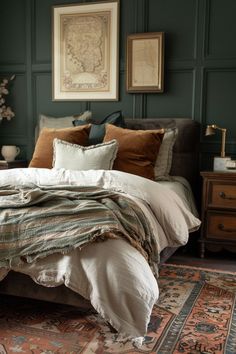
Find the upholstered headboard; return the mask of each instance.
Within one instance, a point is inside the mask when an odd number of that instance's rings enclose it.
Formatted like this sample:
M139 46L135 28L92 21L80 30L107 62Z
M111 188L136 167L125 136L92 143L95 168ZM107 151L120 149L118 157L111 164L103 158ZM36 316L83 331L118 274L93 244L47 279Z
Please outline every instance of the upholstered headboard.
M170 174L176 176L183 176L189 181L192 186L195 186L195 182L196 182L199 175L199 152L200 130L200 124L197 122L187 118L149 118L147 119L125 119L127 128L136 130L139 129L148 130L146 129L171 128L176 126L178 129L178 133L176 141L174 145L173 152L173 156L172 165L171 169Z

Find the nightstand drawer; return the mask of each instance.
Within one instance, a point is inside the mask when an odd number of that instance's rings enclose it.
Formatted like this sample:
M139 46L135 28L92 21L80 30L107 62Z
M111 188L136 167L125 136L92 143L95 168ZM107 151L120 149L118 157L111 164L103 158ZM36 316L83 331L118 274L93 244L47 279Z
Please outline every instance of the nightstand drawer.
M201 214L202 220L201 237L199 241L201 246L200 249L200 255L203 259L205 252L205 247L212 251L220 251L224 249L234 252L236 251L236 172L216 171L204 171L200 173L203 178L202 201L202 209Z
M236 184L226 184L222 183L215 181L217 182L210 182L210 191L209 195L208 204L212 207L226 208L235 209L236 211Z
M207 227L206 238L208 239L210 238L224 240L236 241L236 213L224 213L211 212L207 213Z

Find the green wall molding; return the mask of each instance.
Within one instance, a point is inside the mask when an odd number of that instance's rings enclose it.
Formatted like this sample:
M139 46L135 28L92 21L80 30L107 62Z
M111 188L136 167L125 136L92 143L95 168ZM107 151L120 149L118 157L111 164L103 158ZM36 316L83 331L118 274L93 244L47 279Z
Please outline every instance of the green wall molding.
M201 146L201 168L210 168L213 156L220 151L220 138L218 134L210 138L204 136L205 125L215 122L228 129L226 144L226 152L236 159L236 102L235 98L236 76L236 47L234 43L236 36L236 0L229 0L225 3L219 0L120 0L119 98L117 102L96 101L60 102L53 102L51 89L52 77L51 47L52 37L52 6L58 4L58 0L1 0L1 12L2 16L0 46L0 78L16 73L16 76L8 99L17 116L10 122L3 122L0 131L0 144L17 144L22 148L21 156L30 160L34 146L34 130L39 113L43 113L58 116L78 113L84 110L92 110L94 118L100 119L112 111L121 109L126 117L140 118L157 117L188 117L202 123ZM126 38L129 33L165 31L165 61L164 94L131 94L126 92ZM64 0L60 4L83 3L90 1Z

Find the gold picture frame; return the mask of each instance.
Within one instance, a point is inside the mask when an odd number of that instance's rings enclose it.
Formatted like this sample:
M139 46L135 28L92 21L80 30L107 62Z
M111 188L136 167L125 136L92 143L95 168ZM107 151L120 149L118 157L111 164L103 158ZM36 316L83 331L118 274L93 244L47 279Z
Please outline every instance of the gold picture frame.
M119 42L118 38L119 34L119 0L112 0L93 3L85 3L66 5L57 5L52 7L53 15L53 36L52 40L53 56L53 71L52 75L53 85L53 100L118 100L118 63L119 59L118 46Z
M150 32L144 33L132 34L127 36L126 67L126 88L128 92L154 92L161 93L164 89L164 32Z

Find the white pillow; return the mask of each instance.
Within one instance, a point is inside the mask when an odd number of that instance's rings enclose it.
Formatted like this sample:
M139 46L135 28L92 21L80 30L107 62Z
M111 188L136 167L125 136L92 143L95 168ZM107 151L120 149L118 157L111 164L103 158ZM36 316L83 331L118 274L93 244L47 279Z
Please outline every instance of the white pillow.
M75 144L69 143L65 141L58 139L54 139L53 144L53 167L57 169L62 168L73 170L96 170L101 169L108 170L112 169L114 161L116 157L118 149L118 144L116 140L112 140L108 142L100 144L90 146L86 147Z
M163 177L165 177L169 175L172 163L173 151L173 147L177 137L178 132L178 128L174 127L176 128L169 128L165 129L165 133L159 151L156 162L155 163L154 170L155 180L163 179Z
M85 123L89 123L92 119L92 112L90 111L86 111L76 115L61 117L55 117L49 116L42 114L39 115L39 120L37 125L35 129L35 142L37 141L39 134L43 128L51 128L60 129L64 128L73 127L73 121L76 119L84 121Z

